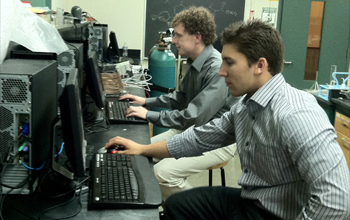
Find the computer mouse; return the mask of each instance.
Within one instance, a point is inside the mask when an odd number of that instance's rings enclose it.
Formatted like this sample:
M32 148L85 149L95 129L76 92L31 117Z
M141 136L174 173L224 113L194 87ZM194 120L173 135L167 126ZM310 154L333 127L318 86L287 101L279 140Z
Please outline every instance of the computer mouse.
M113 145L107 149L107 153L115 154L116 153L119 151L125 150L124 149L124 147L119 145Z
M107 149L104 147L101 148L96 152L102 154L104 153L107 153Z

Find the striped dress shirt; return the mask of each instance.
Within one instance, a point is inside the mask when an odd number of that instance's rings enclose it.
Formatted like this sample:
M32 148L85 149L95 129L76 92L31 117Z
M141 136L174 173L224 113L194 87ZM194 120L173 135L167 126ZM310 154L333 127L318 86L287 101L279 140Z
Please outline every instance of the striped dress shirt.
M219 119L214 120L201 127L191 127L181 134L167 140L167 146L171 155L176 158L200 155L205 152L236 142L241 162L242 174L239 180L238 184L242 186L242 198L251 199L260 207L283 219L350 219L350 176L343 152L336 141L336 133L325 112L318 104L315 97L303 91L295 89L285 82L282 74L277 74L265 84L251 97L244 96L226 113Z

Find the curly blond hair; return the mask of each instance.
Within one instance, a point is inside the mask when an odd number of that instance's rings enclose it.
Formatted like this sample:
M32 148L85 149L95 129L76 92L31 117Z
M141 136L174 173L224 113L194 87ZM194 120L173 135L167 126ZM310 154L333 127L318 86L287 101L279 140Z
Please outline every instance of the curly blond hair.
M183 24L186 31L191 35L199 33L202 35L202 39L205 45L209 45L214 43L217 39L216 30L216 26L214 16L206 8L202 7L193 7L193 6L180 12L176 15L172 22L172 27L174 27L181 23Z

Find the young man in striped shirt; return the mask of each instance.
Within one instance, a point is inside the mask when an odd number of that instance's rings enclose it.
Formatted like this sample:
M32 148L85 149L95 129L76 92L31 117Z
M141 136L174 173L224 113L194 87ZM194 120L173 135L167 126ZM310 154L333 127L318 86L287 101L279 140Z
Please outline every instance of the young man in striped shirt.
M105 145L118 144L126 147L122 154L138 154L148 156L181 158L180 157L200 155L205 152L236 142L243 172L239 180L240 189L224 187L202 187L175 194L169 197L164 206L165 214L168 219L350 219L350 174L342 151L336 140L336 133L323 109L319 106L315 97L303 91L295 89L285 82L282 73L284 46L280 35L276 29L260 21L234 23L223 31L223 40L222 63L219 74L224 78L232 96L244 96L232 108L219 119L215 119L200 127L191 127L184 132L166 141L143 146L117 136Z

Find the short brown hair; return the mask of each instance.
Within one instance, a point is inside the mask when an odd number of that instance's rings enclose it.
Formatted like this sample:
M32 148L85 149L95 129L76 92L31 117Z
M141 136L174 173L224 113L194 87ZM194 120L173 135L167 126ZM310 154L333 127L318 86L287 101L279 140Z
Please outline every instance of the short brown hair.
M178 13L175 17L172 22L172 27L174 27L181 23L183 24L186 31L191 35L199 33L202 35L202 38L205 45L209 45L214 43L217 39L216 30L216 26L214 16L206 8L202 7L191 7Z
M224 30L222 34L222 44L234 44L239 52L245 55L248 61L249 66L257 62L259 58L264 57L267 61L269 65L269 72L273 75L282 72L283 67L284 51L284 45L281 37L279 33L276 29L272 27L268 24L259 20L253 20L255 21L237 22L232 24L226 28Z

